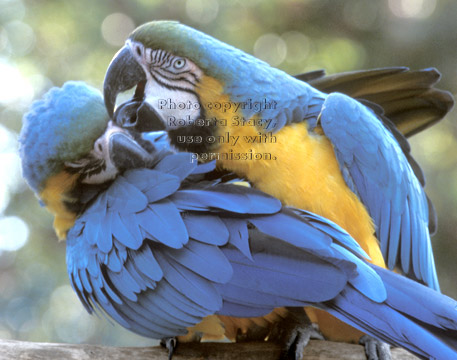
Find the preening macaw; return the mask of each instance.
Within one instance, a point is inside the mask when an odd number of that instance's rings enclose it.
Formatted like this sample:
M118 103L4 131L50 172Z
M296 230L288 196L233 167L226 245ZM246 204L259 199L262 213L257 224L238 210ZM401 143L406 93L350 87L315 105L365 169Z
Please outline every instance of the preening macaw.
M144 336L166 340L169 347L173 347L173 337L188 333L218 336L225 334L223 318L265 316L278 306L290 309L284 320L300 319L305 305L318 307L359 329L386 342L403 347L423 358L457 359L457 302L425 286L366 262L367 254L345 230L328 219L304 210L283 206L280 201L256 189L227 182L222 178L210 178L214 163L198 164L190 154L172 152L163 131L141 135L120 128L109 121L100 93L81 82L69 82L62 88L52 88L42 100L36 101L25 116L20 138L23 175L44 205L54 214L56 233L67 242L67 265L71 284L88 312L103 311L124 327ZM298 343L308 341L296 334Z
M155 21L141 26L135 30L113 60L105 77L104 92L107 110L112 116L118 93L138 85L132 101L119 107L113 117L119 125L140 131L167 130L174 148L193 153L194 158L203 161L217 159L218 168L233 172L247 180L253 186L279 199L283 204L310 211L336 223L347 231L378 266L398 269L408 276L439 290L429 233L435 229L435 213L423 190L424 176L412 157L405 137L423 129L444 116L453 105L451 94L433 88L440 75L434 68L413 72L405 68L382 69L350 73L326 78L319 71L294 78L254 57L185 25L170 21ZM309 310L310 317L319 323L321 331L329 338L355 342L363 334L343 329L324 313Z

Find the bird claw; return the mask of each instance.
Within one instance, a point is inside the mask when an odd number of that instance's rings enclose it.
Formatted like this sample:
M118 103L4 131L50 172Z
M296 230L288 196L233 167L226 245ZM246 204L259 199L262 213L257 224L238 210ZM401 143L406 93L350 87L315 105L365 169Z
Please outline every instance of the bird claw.
M173 355L176 348L178 344L178 341L176 337L168 337L170 338L165 338L161 339L160 344L161 346L165 347L168 351L168 360L172 360Z
M392 359L389 345L379 340L367 335L365 335L360 338L359 343L364 346L367 360L390 360Z
M305 312L303 308L288 308L289 312L285 319L275 326L268 340L280 343L282 347L280 358L280 360L290 360L288 359L302 360L304 349L311 339L325 340L318 328L317 324L312 324Z

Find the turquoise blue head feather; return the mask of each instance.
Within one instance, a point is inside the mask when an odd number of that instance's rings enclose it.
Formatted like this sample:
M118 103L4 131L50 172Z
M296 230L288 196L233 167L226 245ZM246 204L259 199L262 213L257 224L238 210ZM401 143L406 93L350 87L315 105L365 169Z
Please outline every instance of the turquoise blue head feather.
M54 87L41 99L34 102L29 112L24 115L20 139L23 174L31 188L36 192L40 192L43 188L45 180L63 170L65 162L75 161L87 155L92 149L96 139L102 135L106 128L109 117L104 107L103 98L100 92L82 82L73 82L68 82L61 88Z

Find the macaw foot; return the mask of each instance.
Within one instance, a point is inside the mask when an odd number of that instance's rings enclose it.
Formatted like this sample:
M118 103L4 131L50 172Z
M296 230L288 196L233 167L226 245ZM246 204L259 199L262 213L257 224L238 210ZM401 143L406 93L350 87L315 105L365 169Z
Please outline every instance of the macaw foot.
M367 360L391 360L391 354L389 345L368 335L365 335L360 338L359 343L364 346Z
M302 360L304 349L307 345L310 339L326 340L320 332L317 325L311 323L303 308L288 308L288 314L285 319L276 325L269 337L269 341L273 341L281 344L282 348L280 358L280 360Z
M168 338L164 338L160 341L160 345L164 347L168 350L168 360L172 360L173 355L175 350L178 345L178 341L176 337L170 337Z

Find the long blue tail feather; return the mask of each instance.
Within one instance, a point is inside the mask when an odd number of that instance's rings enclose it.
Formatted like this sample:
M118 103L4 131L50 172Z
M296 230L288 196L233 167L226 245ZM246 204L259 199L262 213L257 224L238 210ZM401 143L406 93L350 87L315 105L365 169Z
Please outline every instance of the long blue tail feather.
M349 324L377 338L387 342L407 349L424 359L434 358L439 359L457 359L457 302L450 298L397 274L372 265L373 269L379 274L387 290L387 297L384 302L378 303L371 301L354 288L350 287L345 288L336 298L323 304L322 308Z

